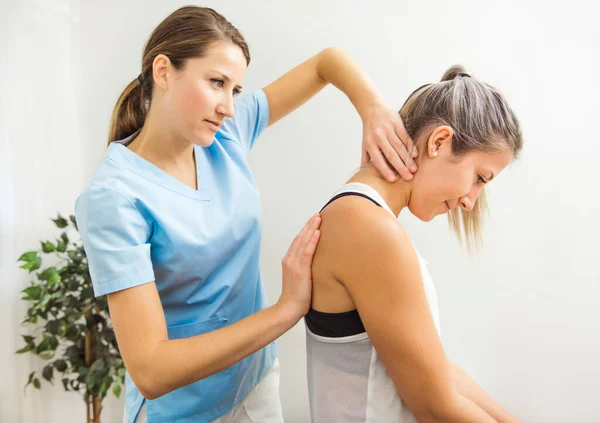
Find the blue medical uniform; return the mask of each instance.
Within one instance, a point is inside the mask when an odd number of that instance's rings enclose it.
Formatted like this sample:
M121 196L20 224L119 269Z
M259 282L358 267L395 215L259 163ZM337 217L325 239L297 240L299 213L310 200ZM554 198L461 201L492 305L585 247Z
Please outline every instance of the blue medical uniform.
M261 90L235 100L235 117L226 120L210 147L193 147L196 160L198 190L194 190L131 151L125 146L132 138L111 143L89 186L76 201L76 218L88 259L95 295L99 296L155 281L165 313L169 339L185 338L213 331L236 322L268 306L259 268L259 254L261 238L261 206L259 192L247 161L247 156L254 143L269 122L269 108L265 93ZM144 401L149 423L190 423L209 422L225 414L248 395L273 365L275 358L275 345L271 344L224 371L153 400L144 399L127 373L126 380L126 410L128 421L133 422Z

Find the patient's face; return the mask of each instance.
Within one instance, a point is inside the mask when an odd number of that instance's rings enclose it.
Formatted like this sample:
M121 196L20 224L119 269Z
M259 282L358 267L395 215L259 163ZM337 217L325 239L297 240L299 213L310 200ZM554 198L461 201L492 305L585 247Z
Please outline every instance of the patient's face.
M506 147L494 152L473 151L459 157L453 156L451 149L451 138L437 143L434 149L437 153L436 157L430 148L422 151L420 155L421 159L418 171L415 175L412 185L411 196L408 206L412 214L424 221L429 221L438 215L444 214L460 206L465 210L472 210L483 187L504 170L513 159L512 150Z

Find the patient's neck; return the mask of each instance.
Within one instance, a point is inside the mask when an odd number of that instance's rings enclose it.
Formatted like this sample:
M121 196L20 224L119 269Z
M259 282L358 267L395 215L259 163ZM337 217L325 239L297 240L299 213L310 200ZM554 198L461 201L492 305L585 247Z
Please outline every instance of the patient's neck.
M400 178L395 182L391 183L384 179L376 169L371 165L367 165L359 170L348 182L359 182L370 186L378 192L386 202L394 214L398 216L402 209L407 206L410 200L412 186L411 182L406 182Z

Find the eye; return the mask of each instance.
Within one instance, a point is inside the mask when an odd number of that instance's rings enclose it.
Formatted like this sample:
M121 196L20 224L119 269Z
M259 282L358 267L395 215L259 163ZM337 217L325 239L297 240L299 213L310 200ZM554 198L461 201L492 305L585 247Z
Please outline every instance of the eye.
M233 90L233 96L236 97L240 95L241 94L241 90L240 90L236 88L236 89Z
M478 175L478 177L477 182L480 183L486 184L488 182L480 175Z
M224 82L223 80L219 79L211 79L211 83L217 87L220 88L223 86Z

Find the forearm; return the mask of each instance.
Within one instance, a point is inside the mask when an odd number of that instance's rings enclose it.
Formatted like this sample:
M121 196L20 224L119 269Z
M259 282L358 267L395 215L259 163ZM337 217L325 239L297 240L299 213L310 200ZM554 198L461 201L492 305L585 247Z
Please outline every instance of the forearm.
M505 410L495 401L466 373L456 365L452 363L452 374L454 385L460 394L474 402L477 405L500 423L520 423L518 419L513 416Z
M381 94L367 75L353 59L341 49L331 47L324 50L319 54L319 59L317 65L317 73L325 82L330 83L345 93L355 107L360 116L364 118L373 107L383 102Z
M437 403L425 408L425 413L420 413L416 416L419 423L499 423L494 418L469 399L456 392L453 393L452 400L442 404Z
M277 304L252 315L234 324L212 332L188 338L164 341L158 344L151 355L150 363L142 377L144 381L143 388L138 386L143 395L150 399L156 398L172 391L210 376L230 367L248 356L264 347L279 337L293 326L299 319L283 307Z

